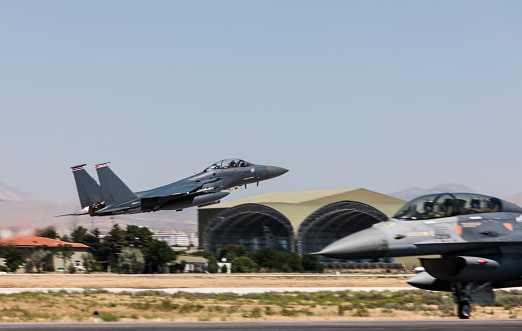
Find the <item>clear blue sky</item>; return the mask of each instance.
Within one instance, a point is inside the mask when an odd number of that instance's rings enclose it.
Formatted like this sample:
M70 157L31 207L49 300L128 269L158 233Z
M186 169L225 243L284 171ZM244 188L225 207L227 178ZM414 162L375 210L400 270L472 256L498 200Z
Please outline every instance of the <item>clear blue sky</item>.
M112 168L134 191L152 188L192 174L219 159L236 156L256 163L283 166L291 172L246 192L251 195L271 191L362 187L385 193L416 186L428 188L444 182L456 182L489 194L504 196L522 192L522 1L0 1L0 141L1 161L0 181L46 198L69 198L77 196L69 166L112 161Z

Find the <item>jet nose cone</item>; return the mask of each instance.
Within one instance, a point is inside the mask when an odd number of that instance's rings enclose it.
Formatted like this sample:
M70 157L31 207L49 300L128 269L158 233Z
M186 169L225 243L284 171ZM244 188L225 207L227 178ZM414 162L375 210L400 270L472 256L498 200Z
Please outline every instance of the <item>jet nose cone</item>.
M315 254L333 258L346 259L358 259L377 258L385 256L388 246L385 234L381 230L374 228L369 228L347 236L334 242Z
M290 170L281 167L273 166L266 166L269 178L274 178L284 174Z

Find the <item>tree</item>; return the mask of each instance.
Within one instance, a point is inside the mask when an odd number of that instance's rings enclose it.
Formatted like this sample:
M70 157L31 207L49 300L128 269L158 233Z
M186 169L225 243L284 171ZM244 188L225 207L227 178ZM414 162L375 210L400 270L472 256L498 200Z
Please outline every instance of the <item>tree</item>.
M132 247L124 247L120 255L120 263L121 269L127 272L132 274L137 273L141 273L143 269L145 264L145 260L142 253L138 248Z
M302 272L303 270L302 261L300 257L297 253L289 252L277 252L275 260L275 268L280 271L285 272Z
M106 261L107 259L108 251L103 244L100 239L100 232L98 228L95 228L91 233L85 228L81 226L77 226L71 234L72 241L76 243L81 243L89 246L89 250L92 254L92 256L96 263L92 264L93 268L97 268L101 266L96 261Z
M33 266L31 261L30 260L26 260L26 262L24 266L25 268L25 273L33 273Z
M242 256L240 257L234 258L231 263L232 265L232 272L239 272L241 273L246 272L250 272L254 269L256 268L256 263L246 256Z
M222 262L222 258L226 258L228 262L229 261L232 261L234 258L243 256L247 256L248 254L247 250L242 246L237 244L229 244L224 248L219 250L217 259Z
M171 247L164 241L153 239L150 245L143 250L146 263L149 265L149 270L151 271L158 270L159 272L163 272L165 264L172 261L176 259L179 253L173 251Z
M126 231L121 229L117 223L115 223L109 233L104 237L103 246L103 260L108 261L108 265L114 270L117 270L119 266L118 263L117 255L121 253L122 248L127 246L127 243L125 239Z
M55 254L63 260L63 264L64 272L67 272L67 263L71 258L73 256L74 252L71 245L67 244L59 244L56 249L56 253Z
M5 264L10 272L16 272L16 271L20 266L21 265L25 263L26 261L25 257L23 256L23 252L21 248L15 245L8 245L5 249L4 254Z
M185 260L181 260L179 264L181 265L179 267L180 273L183 273L185 270L187 263L187 261Z
M85 228L81 226L78 226L72 231L70 236L71 236L72 241L76 243L84 243L89 235L88 230Z
M227 264L223 264L220 270L222 274L223 273L224 274L228 272Z
M253 259L256 264L261 268L274 269L276 269L276 252L268 248L264 248L257 251L256 252Z
M127 227L125 235L125 239L127 243L127 246L135 247L140 248L149 246L153 240L153 236L152 238L153 232L149 228L142 226L142 227L134 225L127 225Z
M302 264L304 271L309 272L323 272L323 266L319 261L317 256L313 255L303 255L302 258Z
M30 260L32 266L36 268L37 273L40 273L44 271L44 267L45 261L50 254L50 252L40 248L36 248L38 249L33 250L30 256L29 257L29 262Z
M217 259L215 255L213 253L209 258L208 262L207 263L207 271L210 273L216 273L218 272L218 268Z
M101 269L99 264L97 260L95 258L92 253L88 252L81 255L82 262L85 269L86 273L89 273L99 268Z
M59 236L55 228L51 226L50 226L43 229L36 229L35 232L35 236L42 237L50 238L51 239L58 239L59 237Z

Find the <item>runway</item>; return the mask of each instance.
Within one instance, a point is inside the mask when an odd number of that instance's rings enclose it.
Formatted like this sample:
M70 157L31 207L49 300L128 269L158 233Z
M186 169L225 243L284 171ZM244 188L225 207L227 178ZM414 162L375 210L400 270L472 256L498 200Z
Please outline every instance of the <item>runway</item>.
M20 323L14 324L0 323L0 330L24 330L47 331L73 330L77 331L124 330L136 331L146 329L162 331L179 330L204 331L253 330L265 331L276 330L298 331L305 330L369 330L442 330L447 331L478 330L513 331L522 329L522 320L448 320L398 321L393 320L389 321L344 321L304 322L300 321L294 322L206 322L184 323L38 323Z

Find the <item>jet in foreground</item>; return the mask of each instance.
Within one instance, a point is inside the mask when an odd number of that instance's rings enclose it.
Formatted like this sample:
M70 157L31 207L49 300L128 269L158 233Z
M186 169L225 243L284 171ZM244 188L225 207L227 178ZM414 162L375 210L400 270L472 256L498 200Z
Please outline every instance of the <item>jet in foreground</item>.
M373 227L354 233L334 242L315 254L342 259L363 259L440 254L441 258L420 258L424 270L407 280L410 285L427 290L452 292L454 301L459 305L459 317L465 319L470 317L470 303L492 303L494 299L493 289L518 286L522 286L522 208L506 201L494 197L469 193L446 193L428 195L417 198L408 203L386 222L377 223Z
M101 216L138 213L162 210L180 210L194 206L203 206L217 203L230 193L221 191L240 187L277 177L289 171L280 167L253 164L240 159L227 159L217 162L208 167L202 172L170 184L146 191L138 192L132 192L108 166L106 162L95 166L99 180L99 185L84 169L85 164L71 167L75 179L81 206L85 211L71 215L80 215Z

